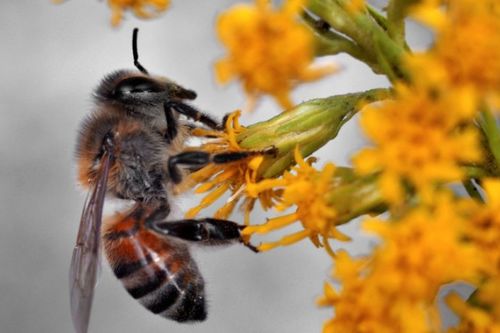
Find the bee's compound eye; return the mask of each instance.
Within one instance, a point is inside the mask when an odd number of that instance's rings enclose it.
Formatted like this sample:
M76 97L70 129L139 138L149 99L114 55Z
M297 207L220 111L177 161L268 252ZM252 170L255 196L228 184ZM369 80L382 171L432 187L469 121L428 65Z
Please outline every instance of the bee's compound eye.
M116 87L112 93L117 97L141 93L156 93L164 91L165 89L162 85L155 81L145 77L132 77L122 80Z

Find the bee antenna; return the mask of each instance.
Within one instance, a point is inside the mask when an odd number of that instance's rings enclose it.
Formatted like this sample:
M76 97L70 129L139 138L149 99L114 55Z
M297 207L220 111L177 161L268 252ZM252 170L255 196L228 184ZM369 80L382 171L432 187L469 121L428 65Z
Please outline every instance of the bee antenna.
M138 32L138 28L134 28L133 33L132 45L133 51L134 64L137 68L137 69L145 74L149 74L147 70L139 63L138 58L137 40Z

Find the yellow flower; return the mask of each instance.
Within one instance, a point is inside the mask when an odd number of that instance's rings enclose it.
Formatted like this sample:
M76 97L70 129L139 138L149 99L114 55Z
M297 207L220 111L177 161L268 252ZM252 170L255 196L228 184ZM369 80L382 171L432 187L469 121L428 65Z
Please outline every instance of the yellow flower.
M344 252L337 253L333 277L342 287L337 289L326 284L324 297L318 301L320 306L334 306L334 317L325 324L323 333L343 332L384 333L395 332L426 333L440 331L440 320L435 302L435 298L441 286L452 281L462 281L477 282L478 276L477 250L462 239L463 227L466 222L459 209L460 203L452 200L450 196L444 195L438 197L433 206L420 206L410 211L400 219L388 222L373 218L364 224L364 229L378 234L383 241L370 255L360 258L352 258Z
M474 206L468 205L464 211L464 216L468 216L468 220L463 231L462 239L475 249L477 254L475 259L478 266L474 271L482 277L475 285L477 289L474 294L473 301L465 303L459 296L453 294L448 296L446 300L451 309L460 317L460 325L449 332L464 332L483 333L500 332L500 213L500 179L484 179L482 183L487 199L486 204L475 202Z
M404 198L401 180L407 181L424 195L434 183L461 180L463 173L458 164L476 162L480 160L480 154L478 134L472 126L463 126L471 123L476 111L474 99L469 91L465 89L452 91L429 89L425 87L397 85L395 99L366 107L361 114L361 125L365 133L374 143L375 147L364 149L354 158L355 167L360 173L365 174L379 171L382 172L380 185L386 199L393 203L400 203Z
M498 313L494 314L484 309L467 304L461 297L454 293L452 293L446 297L446 302L455 313L460 316L461 321L458 327L454 327L447 332L451 333L500 333L500 317ZM495 281L499 283L500 281Z
M485 272L487 276L495 276L500 277L500 179L484 179L483 184L488 200L486 204L478 205L471 217L465 235L478 249L481 254L483 259ZM500 308L500 298L497 302Z
M298 148L295 148L295 160L298 164L290 171L286 171L280 179L266 179L256 183L248 184L247 192L250 197L258 197L261 193L273 190L280 194L279 201L274 207L279 211L283 211L293 206L297 207L294 213L270 219L264 224L250 226L244 229L243 234L247 236L255 234L263 234L292 224L298 220L304 229L284 237L276 242L264 243L259 246L259 250L264 251L280 246L290 245L308 237L316 246L324 246L329 253L333 254L328 242L329 237L340 240L349 240L349 238L338 231L335 227L337 213L327 199L334 186L333 178L335 171L335 166L330 163L325 166L323 170L319 171L314 168L307 162L301 156Z
M478 275L478 269L481 264L477 259L478 252L470 243L463 241L463 236L467 219L462 213L463 207L467 207L465 202L453 200L449 194L439 193L432 204L428 206L421 205L405 214L402 218L391 224L375 219L365 222L364 229L375 232L383 239L383 245L374 252L375 259L374 266L381 271L376 273L387 277L386 281L392 281L384 288L392 293L397 293L400 288L406 289L407 296L431 301L442 284L459 279L475 282ZM457 265L447 265L453 260Z
M255 5L239 4L221 15L217 22L217 31L219 38L228 50L227 56L216 63L215 67L217 79L222 83L226 83L236 77L242 81L245 91L251 99L263 94L271 94L286 110L294 104L290 101L289 92L298 81L308 81L315 80L331 72L333 68L329 66L314 68L309 67L314 58L313 49L313 40L309 30L298 21L298 16L305 1L301 0L293 0L285 1L282 8L274 11L267 0L256 0Z
M246 195L245 189L247 185L257 181L259 168L264 160L263 154L258 151L247 158L230 163L218 164L211 164L191 174L188 180L179 186L177 190L182 193L187 188L197 186L195 193L208 193L202 200L199 205L195 206L186 213L186 217L191 218L195 216L203 209L207 207L228 192L232 193L230 197L223 206L216 211L214 217L222 219L226 219L233 211L239 201L243 199L243 206L245 214L245 223L249 224L249 215L254 206L255 202L257 198L251 198ZM225 152L250 151L241 148L237 141L236 136L244 132L245 128L240 125L239 120L240 110L231 114L228 118L225 125L225 131L217 131L202 129L195 129L193 133L195 135L213 138L202 145L200 149L214 154ZM258 199L264 208L268 208L272 206L277 194L270 190L262 192Z
M414 8L414 15L434 28L437 34L435 45L428 53L438 65L447 72L448 80L453 86L462 85L473 86L477 94L489 100L494 100L500 98L500 33L500 3L496 0L459 0L447 1L444 7L441 1L432 0L430 1L423 1L421 5ZM415 76L425 76L432 70L428 68L426 72L417 72Z
M108 0L108 4L112 11L112 15L111 22L113 26L118 26L123 18L123 13L127 10L132 10L137 17L146 19L156 17L160 13L167 9L170 1L168 0Z
M411 16L426 25L432 28L437 30L443 27L446 23L446 14L443 9L444 0L419 0L412 6L410 12Z

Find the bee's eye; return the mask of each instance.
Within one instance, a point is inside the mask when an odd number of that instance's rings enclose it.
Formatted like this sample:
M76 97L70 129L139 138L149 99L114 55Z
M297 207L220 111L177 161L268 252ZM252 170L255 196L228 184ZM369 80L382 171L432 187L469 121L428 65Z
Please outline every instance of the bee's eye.
M141 77L132 77L125 79L118 84L112 93L117 97L124 96L132 94L141 93L154 93L161 92L165 90L165 88L157 82L145 77Z

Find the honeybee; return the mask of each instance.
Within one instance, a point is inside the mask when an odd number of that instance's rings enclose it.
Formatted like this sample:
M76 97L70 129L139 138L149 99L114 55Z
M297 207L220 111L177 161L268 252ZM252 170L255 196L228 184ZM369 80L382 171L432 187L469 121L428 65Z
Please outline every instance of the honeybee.
M216 245L243 242L239 233L243 227L231 221L208 218L169 221L171 190L190 170L199 168L211 163L227 163L247 157L255 152L225 152L212 155L203 151L184 151L186 139L196 122L217 130L222 126L215 120L185 102L196 98L196 93L162 77L152 75L138 62L137 43L137 29L133 30L133 58L137 70L119 70L106 76L95 91L96 108L82 123L78 138L76 151L79 181L89 192L83 210L70 268L70 295L73 324L78 333L87 332L101 251L101 243L110 266L129 294L152 312L179 322L202 321L207 315L203 279L188 250L189 243ZM133 203L126 211L117 213L101 226L105 197L125 199ZM243 244L255 251L254 246Z

